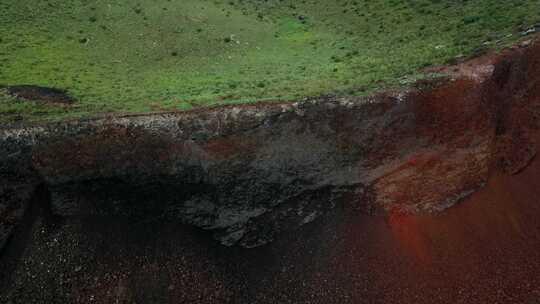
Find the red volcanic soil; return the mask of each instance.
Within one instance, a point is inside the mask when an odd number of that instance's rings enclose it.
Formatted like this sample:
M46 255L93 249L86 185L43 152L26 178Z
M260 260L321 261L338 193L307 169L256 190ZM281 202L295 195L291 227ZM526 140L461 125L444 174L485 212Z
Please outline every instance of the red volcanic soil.
M34 225L24 246L6 252L1 270L4 275L0 302L9 300L14 303L119 303L414 303L538 303L540 294L540 160L535 158L526 169L516 175L494 174L484 188L450 209L437 215L414 216L399 214L373 217L343 207L292 234L285 235L269 245L254 249L227 248L219 245L206 234L189 227L157 219L149 222L135 222L118 218L72 218L58 224L42 218Z
M496 174L491 177L485 188L470 196L461 203L438 215L428 216L414 216L394 214L385 219L375 218L350 219L343 224L340 233L341 244L332 258L331 271L339 273L343 284L347 285L357 304L368 298L364 303L539 303L540 292L540 160L535 159L527 169L514 176Z

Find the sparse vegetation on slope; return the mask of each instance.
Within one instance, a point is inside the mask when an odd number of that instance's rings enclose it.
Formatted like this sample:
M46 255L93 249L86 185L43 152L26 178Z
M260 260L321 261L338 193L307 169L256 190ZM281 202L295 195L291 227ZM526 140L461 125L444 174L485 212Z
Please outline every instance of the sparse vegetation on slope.
M366 0L312 1L276 0L162 0L118 1L53 0L41 1L19 0L3 0L0 5L0 85L31 84L65 89L79 101L70 107L30 102L16 101L0 90L0 120L10 120L14 118L47 119L81 116L102 112L136 112L179 109L218 103L245 102L260 100L285 100L334 92L338 93L359 94L378 88L398 84L408 78L414 78L419 68L470 54L481 48L502 46L515 40L524 29L540 20L540 1L461 0L457 1L429 0Z

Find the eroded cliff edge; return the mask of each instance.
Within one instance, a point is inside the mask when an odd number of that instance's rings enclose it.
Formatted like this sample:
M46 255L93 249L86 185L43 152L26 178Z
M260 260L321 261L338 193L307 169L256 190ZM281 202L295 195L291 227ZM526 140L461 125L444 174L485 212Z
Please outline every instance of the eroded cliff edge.
M224 244L254 247L270 241L278 234L311 222L331 208L343 206L352 212L385 213L389 211L414 213L443 211L482 186L494 170L514 174L524 168L536 154L535 141L539 129L540 101L540 44L534 43L525 47L517 47L452 67L451 77L419 83L409 90L375 95L370 97L322 98L291 103L271 103L221 107L184 112L110 117L96 119L37 125L8 126L0 130L0 201L0 246L18 222L39 185L47 185L53 213L63 216L98 215L105 214L157 220L162 217L172 217L214 232L214 236Z

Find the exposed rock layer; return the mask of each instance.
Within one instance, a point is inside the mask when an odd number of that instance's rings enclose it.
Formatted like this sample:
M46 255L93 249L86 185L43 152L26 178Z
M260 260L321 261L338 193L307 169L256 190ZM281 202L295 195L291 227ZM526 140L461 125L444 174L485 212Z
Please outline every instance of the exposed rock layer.
M98 214L128 215L142 219L172 217L215 232L215 237L227 245L257 246L272 240L276 234L310 222L339 203L370 213L397 212L415 213L442 211L485 184L490 170L500 170L512 174L524 168L536 154L534 135L538 129L540 86L538 82L540 45L534 44L528 48L510 50L493 57L477 69L483 71L482 77L462 77L417 84L417 88L404 92L377 95L366 98L324 98L291 104L275 103L223 107L185 112L105 118L34 126L8 127L0 131L0 159L4 165L0 176L6 180L0 192L2 200L0 239L5 239L20 213L29 198L23 193L31 193L40 180L47 185L52 195L52 211L63 216Z

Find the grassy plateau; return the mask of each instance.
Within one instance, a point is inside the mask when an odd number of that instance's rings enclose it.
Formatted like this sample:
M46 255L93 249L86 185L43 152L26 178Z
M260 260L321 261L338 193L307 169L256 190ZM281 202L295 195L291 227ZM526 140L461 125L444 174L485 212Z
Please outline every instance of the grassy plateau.
M396 86L422 76L418 71L421 67L448 62L458 57L467 56L483 48L499 48L515 41L526 27L540 22L540 0L280 0L0 0L0 85L30 84L65 89L78 101L69 107L18 100L0 91L0 120L26 119L33 120L54 120L92 115L108 112L139 112L184 109L214 104L251 102L263 100L288 100L330 93L341 94L364 94L377 89Z

